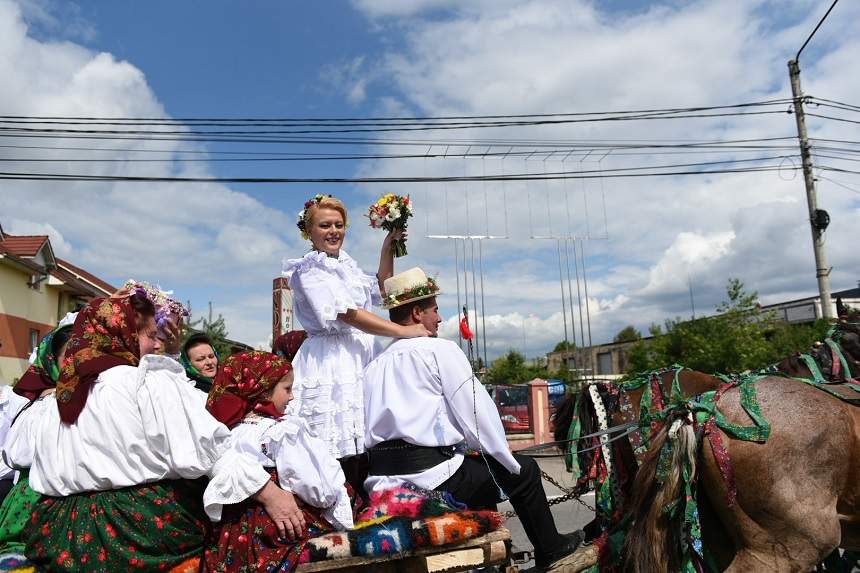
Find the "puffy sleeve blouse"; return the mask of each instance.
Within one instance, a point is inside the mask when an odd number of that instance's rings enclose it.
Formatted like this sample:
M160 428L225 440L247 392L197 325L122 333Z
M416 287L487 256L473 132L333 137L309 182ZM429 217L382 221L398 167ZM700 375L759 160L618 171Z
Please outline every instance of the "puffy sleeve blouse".
M197 391L178 362L163 356L147 355L142 358L138 367L118 366L103 372L92 388L85 407L75 424L62 424L57 407L46 408L37 416L32 417L30 429L34 447L29 485L37 492L52 496L65 496L85 492L110 490L169 479L194 479L204 476L211 478L203 498L207 513L212 520L220 520L221 505L241 501L259 491L269 479L268 473L257 460L232 448L230 431L207 412ZM26 457L7 450L14 465L26 466Z
M342 529L351 529L353 525L351 505L345 485L345 478L339 462L331 455L325 443L313 434L305 420L294 416L287 416L278 420L260 417L248 418L233 428L233 447L244 454L254 456L262 466L276 468L280 486L285 490L290 491L308 504L322 509L325 517L333 524Z
M372 306L382 304L377 279L361 270L356 263L345 251L341 251L338 258L330 257L321 252L311 251L301 258L285 260L282 274L288 279L288 283L294 297L296 315L304 328L311 334L319 334L350 329L349 325L337 320L338 315L352 309L370 310Z

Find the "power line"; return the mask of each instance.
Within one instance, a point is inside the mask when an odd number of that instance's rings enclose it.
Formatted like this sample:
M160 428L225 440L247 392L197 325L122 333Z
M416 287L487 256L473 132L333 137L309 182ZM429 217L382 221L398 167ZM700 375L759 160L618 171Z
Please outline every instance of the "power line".
M794 59L797 62L801 53L818 30L835 6L839 0L834 0L830 7L815 27L801 47L798 51Z
M447 130L477 129L507 127L521 127L603 122L689 119L700 118L714 118L784 114L789 111L751 111L747 112L693 113L670 115L633 115L572 119L552 119L525 121L419 124L412 125L404 124L392 125L384 127L348 127L332 129L242 130L198 131L188 130L175 131L155 130L111 130L5 127L0 126L1 135L56 134L111 135L156 135L161 137L168 136L252 136L363 133L409 132Z
M335 184L360 183L431 183L489 181L514 181L625 178L702 175L784 171L798 168L778 165L726 169L669 171L653 173L627 173L581 174L573 171L568 174L547 176L538 174L475 176L425 177L377 177L341 178L274 178L251 177L246 178L230 177L148 177L87 175L71 174L48 174L13 172L0 172L0 180L59 181L114 182L132 182L207 183L240 183L254 184L258 183Z
M209 122L271 122L275 123L302 122L349 122L372 121L380 122L393 121L436 121L469 120L541 118L558 117L574 117L594 115L645 114L704 111L770 105L789 104L793 101L788 98L710 106L699 106L587 112L573 112L534 114L467 115L447 116L335 118L316 117L298 118L227 118L222 117L196 118L168 118L160 117L152 118L115 117L35 116L0 115L0 120L85 121L167 122L182 123Z

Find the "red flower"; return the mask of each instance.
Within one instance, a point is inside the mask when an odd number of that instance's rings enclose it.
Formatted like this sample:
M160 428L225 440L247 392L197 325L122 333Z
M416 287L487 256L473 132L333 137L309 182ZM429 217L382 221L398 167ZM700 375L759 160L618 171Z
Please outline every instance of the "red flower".
M116 537L116 532L113 527L109 524L106 524L105 527L106 532L112 537Z
M88 553L87 555L86 553L81 556L80 561L82 564L86 564L88 560Z
M157 529L163 529L164 525L164 523L160 517L157 516L153 519L155 519L155 522Z
M243 534L242 534L238 536L237 540L239 543L243 543L243 544L247 542L247 536Z
M85 543L89 543L92 539L92 535L90 532L86 532L83 536L83 539Z
M98 557L99 560L103 562L104 561L106 560L106 551L104 547L103 546L100 550Z

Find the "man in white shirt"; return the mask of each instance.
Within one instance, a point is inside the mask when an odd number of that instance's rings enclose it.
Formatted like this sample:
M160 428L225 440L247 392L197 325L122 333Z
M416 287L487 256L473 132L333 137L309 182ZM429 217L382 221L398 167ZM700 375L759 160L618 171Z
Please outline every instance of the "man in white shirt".
M474 376L469 363L457 343L436 338L440 318L435 296L440 290L420 269L415 268L390 278L385 283L385 305L392 321L404 325L421 324L431 332L430 338L397 339L368 365L364 374L365 420L365 443L369 458L369 475L364 485L369 493L408 482L423 488L447 491L471 508L494 508L502 499L502 491L510 499L534 548L537 566L544 567L574 551L581 540L579 533L563 536L557 531L542 485L538 466L534 459L510 453L496 406L483 386ZM465 445L481 453L476 457L465 457L454 447Z

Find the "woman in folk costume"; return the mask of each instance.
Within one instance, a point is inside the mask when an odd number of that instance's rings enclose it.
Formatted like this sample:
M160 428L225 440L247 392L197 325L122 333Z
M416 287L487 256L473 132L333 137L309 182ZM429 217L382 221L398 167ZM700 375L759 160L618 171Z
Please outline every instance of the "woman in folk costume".
M220 359L212 344L211 340L205 333L199 332L190 335L183 345L180 354L179 361L184 368L188 377L193 380L197 389L208 394L216 375Z
M312 430L323 440L334 457L341 459L351 483L355 459L344 460L364 451L363 406L361 373L373 356L373 335L402 338L426 336L430 333L422 325L402 326L371 313L372 306L381 304L380 290L382 282L393 274L393 258L392 241L401 237L401 231L389 233L383 242L378 272L375 277L365 273L342 248L347 226L347 212L342 202L330 196L316 195L300 213L298 225L304 238L311 240L312 250L303 257L285 261L283 271L293 295L295 313L308 335L293 363L295 374L295 398L288 411L307 420Z
M14 459L22 465L19 479L0 506L0 557L0 568L5 567L7 558L20 559L24 554L23 530L40 495L30 487L28 475L34 452L34 445L31 429L34 420L38 420L46 408L56 407L54 401L45 399L54 392L60 371L59 366L63 359L76 313L70 313L59 325L42 339L33 356L31 365L14 388L14 396L26 405L14 420L4 441L3 450L4 459Z
M44 495L34 508L24 532L27 558L41 571L162 571L191 565L199 559L210 524L206 514L217 521L223 505L235 503L253 495L260 496L275 515L281 515L270 494L269 473L255 460L232 449L229 430L210 416L181 366L170 358L151 354L158 349L153 303L139 294L125 292L92 301L77 317L61 369L55 394L46 398L57 406L46 410L32 425L35 450L30 471L30 487ZM200 477L211 478L204 495Z
M292 416L284 416L284 412L292 397L293 373L288 361L273 354L255 351L233 355L223 363L209 396L207 407L214 417L229 427L233 435L233 448L252 455L269 470L273 480L283 489L293 493L303 512L302 530L293 542L280 537L273 521L259 503L250 499L224 508L222 519L213 536L214 543L205 552L205 570L219 573L293 571L297 566L307 539L336 528L347 529L353 527L351 506L342 469L321 440L311 433L305 420Z

